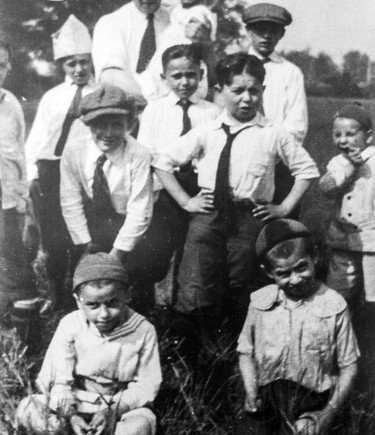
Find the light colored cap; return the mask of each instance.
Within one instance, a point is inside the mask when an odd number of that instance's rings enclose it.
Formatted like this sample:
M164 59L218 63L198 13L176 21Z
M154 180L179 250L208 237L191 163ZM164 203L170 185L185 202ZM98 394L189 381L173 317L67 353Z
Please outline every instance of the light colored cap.
M73 15L70 15L67 20L59 30L52 35L54 58L56 60L70 56L74 56L74 55L91 53L92 45L91 37L87 27Z

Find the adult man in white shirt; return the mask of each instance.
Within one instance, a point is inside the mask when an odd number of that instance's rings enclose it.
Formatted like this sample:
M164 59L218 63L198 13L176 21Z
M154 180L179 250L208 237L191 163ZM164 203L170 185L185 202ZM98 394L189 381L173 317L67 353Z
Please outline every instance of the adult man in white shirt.
M266 3L260 3L248 7L243 14L243 19L251 41L250 53L261 59L266 70L265 85L263 96L263 108L265 116L274 123L283 125L285 129L292 134L296 142L302 145L307 132L308 124L307 106L303 75L299 68L287 60L275 51L275 48L285 33L285 29L292 21L292 16L287 10L277 5ZM293 181L285 167L280 164L276 170L276 189L274 201L279 204L289 191Z
M142 94L138 81L140 76L144 71L160 43L160 36L169 23L169 15L161 4L161 0L134 0L114 12L100 18L95 27L93 37L93 59L97 80L102 83L115 85L130 93L137 95Z

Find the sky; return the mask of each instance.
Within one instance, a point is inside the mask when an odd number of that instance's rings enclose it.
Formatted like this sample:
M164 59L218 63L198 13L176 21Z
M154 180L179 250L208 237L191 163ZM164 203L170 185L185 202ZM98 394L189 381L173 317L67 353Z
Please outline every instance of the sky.
M286 7L293 16L293 23L288 27L285 35L278 45L278 50L302 50L310 47L311 55L315 55L322 51L330 55L337 64L341 64L343 55L351 50L357 50L368 55L372 61L375 61L375 0L264 0ZM262 1L247 0L246 4L254 4Z

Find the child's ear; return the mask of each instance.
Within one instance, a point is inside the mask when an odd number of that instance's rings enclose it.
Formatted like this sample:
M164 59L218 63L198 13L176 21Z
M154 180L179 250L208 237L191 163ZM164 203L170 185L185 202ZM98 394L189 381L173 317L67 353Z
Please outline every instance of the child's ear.
M264 264L261 264L260 266L262 271L270 278L273 279L272 273L268 270Z
M78 308L80 308L80 301L78 295L75 293L73 293L73 296L77 304Z
M222 93L223 89L219 84L216 84L214 87L214 88L218 93Z
M203 69L200 69L199 76L199 81L201 81L203 79L204 71Z

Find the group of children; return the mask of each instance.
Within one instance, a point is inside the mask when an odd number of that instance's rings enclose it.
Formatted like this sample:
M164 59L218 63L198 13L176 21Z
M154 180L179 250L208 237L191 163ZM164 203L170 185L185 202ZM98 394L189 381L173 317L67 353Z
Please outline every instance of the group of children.
M53 305L60 308L68 298L66 276L73 273L73 296L78 308L62 319L49 346L37 383L40 393L22 400L16 417L21 431L41 433L69 430L76 434L156 434L158 423L152 405L162 380L155 327L128 305L147 312L144 301L169 272L175 323L170 325L195 355L186 352L186 362L193 364L199 348L200 330L212 318L221 320L224 306L239 337L237 351L246 395L244 411L235 422L235 434L297 433L306 435L324 433L344 406L356 375L359 352L345 298L352 309L354 296L363 285L368 306L372 309L375 298L372 281L374 194L372 127L371 117L362 107L352 104L341 109L333 119L333 142L340 153L328 163L327 172L320 180L320 189L328 196L336 198L336 210L326 240L331 250L328 277L324 284L314 276L318 257L311 234L303 224L287 218L295 211L312 181L320 176L316 165L302 145L306 112L296 110L299 122L269 120L266 112L273 109L262 96L271 80L267 68L282 68L280 59L268 59L292 17L285 9L264 3L247 8L243 19L261 56L243 53L229 54L215 65L216 93L223 108L200 98L197 92L202 76L202 60L192 44L172 45L161 54L162 80L170 93L148 104L141 116L138 129L134 97L116 86L94 83L91 59L91 39L86 27L72 15L54 39L54 57L67 76L64 83L49 91L42 99L26 145L30 192L38 217ZM290 190L280 201L275 201L275 171L280 160L294 178ZM0 165L3 210L6 198L7 166ZM6 141L1 144L1 164L6 160ZM296 93L299 106L305 107L304 95ZM2 56L8 50L0 44L0 69ZM6 102L6 95L0 101L0 109ZM287 65L287 71L299 75Z

